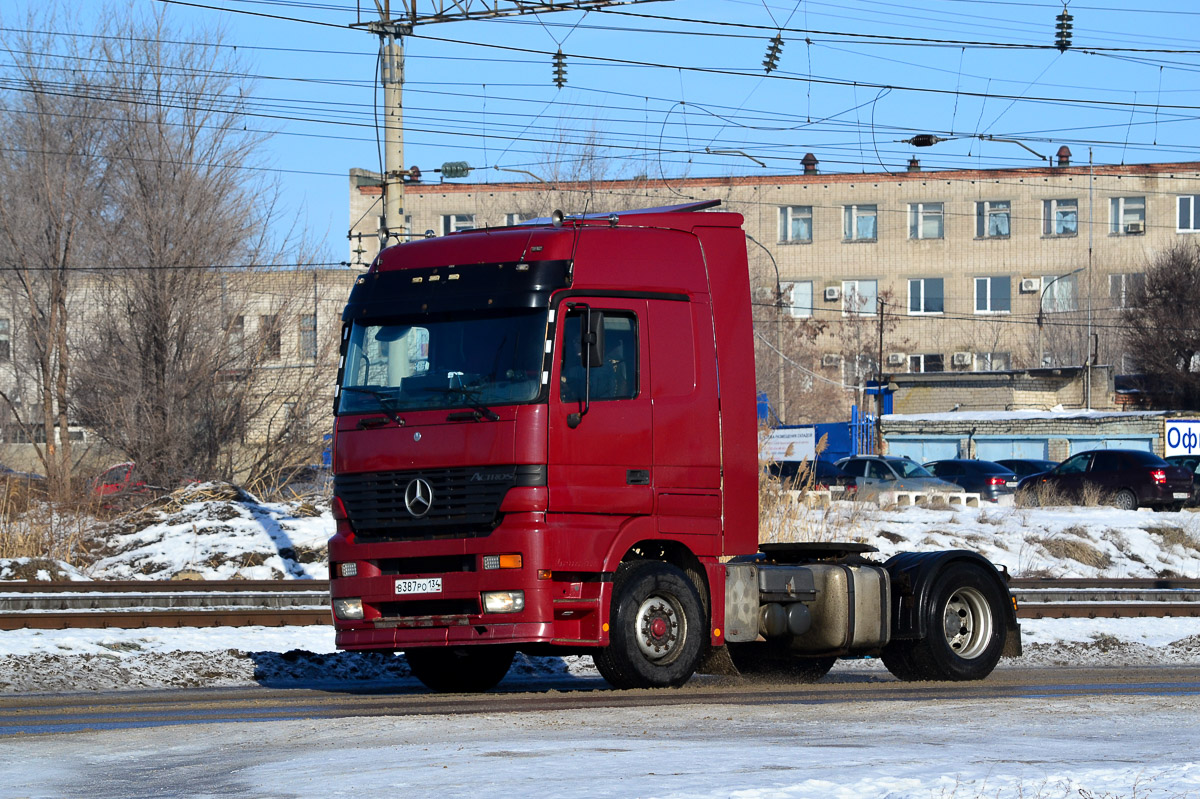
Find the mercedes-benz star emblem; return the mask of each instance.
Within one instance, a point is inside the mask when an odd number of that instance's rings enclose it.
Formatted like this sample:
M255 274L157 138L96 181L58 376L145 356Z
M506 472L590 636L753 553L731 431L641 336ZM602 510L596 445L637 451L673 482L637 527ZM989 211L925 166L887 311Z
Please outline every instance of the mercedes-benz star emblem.
M412 516L416 518L424 517L431 510L433 496L430 483L422 478L417 478L410 481L405 489L404 498L405 507Z

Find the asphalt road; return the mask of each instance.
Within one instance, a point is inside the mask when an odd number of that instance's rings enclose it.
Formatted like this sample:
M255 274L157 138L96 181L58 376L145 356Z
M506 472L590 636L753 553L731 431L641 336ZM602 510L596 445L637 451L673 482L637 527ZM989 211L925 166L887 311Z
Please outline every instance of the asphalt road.
M965 683L902 683L889 676L834 672L816 684L802 685L772 683L741 678L697 677L681 689L624 691L610 690L602 680L514 684L483 695L437 695L412 686L376 686L366 691L324 690L317 688L255 688L140 691L54 695L0 695L0 738L163 726L363 717L463 716L537 712L553 713L586 709L697 706L775 707L861 703L933 703L947 701L985 704L1003 699L1095 698L1128 696L1179 697L1200 695L1200 666L1139 668L1012 668L996 670L986 681Z

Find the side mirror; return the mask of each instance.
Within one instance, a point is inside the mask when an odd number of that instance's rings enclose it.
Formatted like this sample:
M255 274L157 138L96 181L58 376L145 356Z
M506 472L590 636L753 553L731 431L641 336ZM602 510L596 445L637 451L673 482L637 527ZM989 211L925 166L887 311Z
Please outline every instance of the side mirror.
M605 331L603 322L604 316L602 312L593 311L589 308L580 327L581 331L581 365L587 368L597 368L603 365L605 352Z

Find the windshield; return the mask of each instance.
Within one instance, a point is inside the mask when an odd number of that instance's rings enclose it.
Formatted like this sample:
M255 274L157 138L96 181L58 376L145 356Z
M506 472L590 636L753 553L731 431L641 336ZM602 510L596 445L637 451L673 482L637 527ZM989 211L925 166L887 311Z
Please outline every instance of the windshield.
M540 394L548 312L536 309L504 312L467 318L421 317L408 322L401 320L383 324L354 321L349 337L337 413L346 414L448 408L466 409L531 402Z
M912 461L899 460L892 461L892 465L904 478L929 477L934 477L931 473L922 466Z

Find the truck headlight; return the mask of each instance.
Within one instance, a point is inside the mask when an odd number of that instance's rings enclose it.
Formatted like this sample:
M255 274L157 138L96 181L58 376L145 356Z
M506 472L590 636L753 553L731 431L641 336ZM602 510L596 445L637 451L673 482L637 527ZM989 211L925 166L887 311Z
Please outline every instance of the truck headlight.
M489 613L515 613L524 610L524 591L494 591L482 593L484 612Z
M361 598L338 598L333 600L333 607L335 616L339 619L344 620L361 620L364 616L363 604Z

